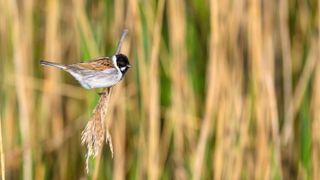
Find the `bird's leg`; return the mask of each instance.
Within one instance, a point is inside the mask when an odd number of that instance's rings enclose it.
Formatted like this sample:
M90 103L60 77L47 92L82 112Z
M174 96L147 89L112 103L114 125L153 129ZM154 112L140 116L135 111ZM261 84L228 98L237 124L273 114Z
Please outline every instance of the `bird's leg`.
M99 92L98 94L99 96L103 96L107 94L106 92Z
M98 93L99 96L105 96L109 94L110 94L111 90L111 88L106 88L108 89L103 89L103 91Z

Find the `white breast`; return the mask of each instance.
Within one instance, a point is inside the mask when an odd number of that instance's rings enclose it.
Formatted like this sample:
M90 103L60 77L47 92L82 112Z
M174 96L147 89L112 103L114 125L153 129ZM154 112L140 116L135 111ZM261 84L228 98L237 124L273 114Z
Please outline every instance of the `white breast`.
M102 71L96 71L88 70L87 72L83 72L80 74L76 72L70 72L72 71L68 72L77 79L83 87L87 89L98 88L105 88L110 87L114 85L120 81L122 77L122 73L117 70L118 69L113 68L111 69L106 70Z

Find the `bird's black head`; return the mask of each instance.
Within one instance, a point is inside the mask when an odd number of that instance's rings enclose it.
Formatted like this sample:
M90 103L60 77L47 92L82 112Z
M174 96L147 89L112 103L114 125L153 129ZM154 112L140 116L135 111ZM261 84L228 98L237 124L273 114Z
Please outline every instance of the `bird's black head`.
M122 54L118 54L114 56L116 56L117 65L122 73L124 74L131 66L127 57L128 56L126 56Z

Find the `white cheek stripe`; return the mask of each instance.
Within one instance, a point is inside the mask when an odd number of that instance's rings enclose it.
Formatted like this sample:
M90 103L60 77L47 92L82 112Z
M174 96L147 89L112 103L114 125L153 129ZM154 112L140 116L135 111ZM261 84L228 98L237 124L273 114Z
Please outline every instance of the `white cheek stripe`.
M118 66L116 61L117 61L116 55L114 55L113 57L112 55L112 60L113 64L117 70L119 73L120 71L120 70Z

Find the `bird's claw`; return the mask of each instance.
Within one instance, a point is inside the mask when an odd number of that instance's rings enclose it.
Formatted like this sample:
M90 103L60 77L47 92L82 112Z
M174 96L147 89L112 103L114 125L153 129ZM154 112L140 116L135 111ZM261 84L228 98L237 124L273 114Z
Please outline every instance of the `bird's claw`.
M103 96L107 94L104 92L99 92L98 94L99 96Z

